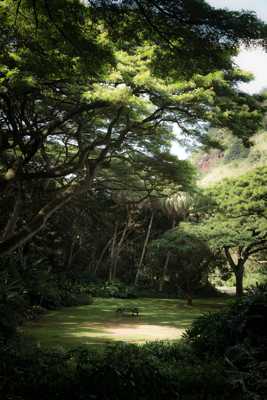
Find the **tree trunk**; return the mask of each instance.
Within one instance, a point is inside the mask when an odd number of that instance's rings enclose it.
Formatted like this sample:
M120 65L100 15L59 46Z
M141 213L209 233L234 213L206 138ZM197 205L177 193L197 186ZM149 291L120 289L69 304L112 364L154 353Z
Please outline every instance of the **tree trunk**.
M191 295L190 294L186 294L187 305L190 306L194 305L193 304L193 300Z
M190 306L194 305L193 304L192 289L191 284L192 286L192 281L191 283L189 278L188 276L186 280L185 291L185 296L187 301L187 305Z
M66 269L69 270L70 270L72 263L73 259L73 255L76 239L77 238L73 237L71 243L70 248L69 246L68 253L66 259Z
M122 246L126 237L127 232L128 228L128 221L127 221L123 230L121 237L117 246L114 259L113 270L113 277L114 281L116 279L117 271L117 267L119 259L120 251L121 253Z
M99 257L94 270L94 271L95 276L103 260L104 256L110 245L112 241L112 239L109 239L105 246L104 247Z
M168 250L163 268L163 273L160 279L159 286L159 292L162 292L164 287L165 278L167 273L168 267L169 262L171 253Z
M152 226L154 217L154 212L152 212L150 219L149 224L146 235L145 241L143 247L142 252L138 266L134 284L137 285L142 271L142 267L145 254L150 236Z
M163 269L163 273L161 279L160 277L159 288L159 292L161 292L163 291L165 279L168 269L169 262L171 254L170 251L168 251L166 257ZM174 229L176 222L175 218L173 218L172 224L172 228L170 229Z
M110 258L110 262L109 275L108 280L111 282L113 279L113 274L114 264L116 257L116 246L117 236L118 226L118 222L116 222L113 236L111 249Z
M243 290L243 284L244 270L244 266L242 263L238 263L238 264L236 267L234 272L236 281L236 296L238 297L242 297L244 293Z
M226 257L232 270L234 273L236 281L236 296L238 297L242 297L243 295L243 285L244 269L245 263L247 260L247 256L244 255L244 253L242 257L242 252L243 248L242 247L238 248L237 255L237 263L235 263L233 257L230 252L229 248L225 247L224 249Z
M15 230L20 211L22 204L22 199L21 190L20 185L18 191L14 205L12 214L7 223L3 233L2 238L3 241L7 239L13 235Z
M114 233L112 237L112 238L108 240L108 241L104 247L97 262L94 271L95 275L96 274L103 260L105 254L110 246L112 246L111 253L113 252L114 257L115 259L113 265L113 271L112 276L113 276L112 280L116 278L116 272L118 260L118 257L120 253L122 245L125 239L128 228L128 224L126 224L123 231L119 242L117 248L115 252L115 247L113 248L115 245L114 240Z
M67 243L67 249L65 259L65 265L67 270L70 270L73 260L74 256L74 252L75 246L77 242L77 237L78 231L77 233L76 227L77 219L75 219L72 225L72 232L71 243Z

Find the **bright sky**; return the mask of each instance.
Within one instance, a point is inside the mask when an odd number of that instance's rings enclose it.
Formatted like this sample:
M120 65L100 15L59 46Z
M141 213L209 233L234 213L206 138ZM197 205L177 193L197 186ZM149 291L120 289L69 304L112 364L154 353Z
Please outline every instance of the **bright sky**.
M236 62L242 69L247 70L253 73L255 80L247 84L242 85L242 89L250 93L256 93L258 92L267 86L266 67L267 69L267 54L264 50L257 48L259 49L251 49L249 50L241 49L240 55L236 58ZM227 8L231 10L245 10L254 11L259 18L267 22L267 0L206 0L209 4L217 8Z
M257 93L264 88L267 88L267 52L259 48L254 49L241 49L240 53L235 60L236 64L242 69L252 72L254 76L254 80L250 83L241 85L242 89L250 93ZM257 16L261 19L267 22L267 0L205 0L211 5L217 8L227 8L231 10L247 10L256 12ZM182 159L187 157L186 153L183 147L177 144L173 144L172 152Z

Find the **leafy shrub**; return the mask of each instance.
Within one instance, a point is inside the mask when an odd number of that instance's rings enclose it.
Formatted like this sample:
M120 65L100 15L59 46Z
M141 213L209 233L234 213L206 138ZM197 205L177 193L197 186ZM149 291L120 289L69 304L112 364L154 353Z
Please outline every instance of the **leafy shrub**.
M11 338L16 335L16 331L17 327L22 321L23 317L22 318L23 312L27 304L23 295L23 287L20 281L15 279L10 273L3 271L0 275L0 341L5 341Z
M143 345L143 350L145 353L152 354L162 361L167 362L173 362L181 364L186 363L190 363L195 364L199 361L196 355L191 346L184 342L172 343L168 342L154 341L155 342L150 342Z
M65 294L61 299L61 305L66 307L70 306L89 305L93 304L93 297L89 295L80 293L67 293L69 294Z
M221 297L223 296L222 292L218 291L213 285L208 282L209 283L202 284L195 290L194 295L195 297L210 298Z
M221 312L209 314L203 316L193 322L192 327L188 329L185 338L196 350L202 353L208 353L211 355L222 355L229 347L241 344L245 341L254 346L263 346L267 348L267 285L262 285L251 289L247 296L240 300L235 302L228 310Z
M65 352L59 351L44 351L28 344L25 348L20 345L19 348L11 345L1 349L0 374L2 378L0 385L0 398L7 399L45 399L53 398L54 399L60 399L69 398L68 395L73 387L73 370L71 362L71 355Z
M120 298L124 299L131 298L137 298L137 294L135 288L131 287L128 286L121 282L117 281L113 281L111 282L99 283L95 283L88 285L88 288L92 296L96 297L113 298Z
M56 351L45 351L28 346L27 350L23 349L6 348L1 352L0 375L5 378L0 383L0 396L4 394L9 398L14 399L20 398L30 400L36 399L47 400L52 398L58 400L68 399L77 400L93 399L98 400L123 400L127 399L132 400L140 399L145 400L177 399L194 400L230 400L233 395L232 386L228 384L224 376L222 363L216 362L200 364L198 360L187 346L169 345L159 343L142 347L134 345L120 344L107 346L103 351L94 352L82 347L68 352ZM189 358L185 357L188 352Z
M87 287L85 287L75 282L69 281L57 282L56 279L52 286L47 290L35 297L31 297L31 301L35 304L37 304L47 309L56 309L62 307L74 306L83 305L89 305L93 303L93 299Z
M32 321L37 319L46 313L47 310L45 308L38 305L34 305L32 306L28 306L24 311L23 315L26 320L30 320Z
M210 356L222 355L227 347L235 345L237 338L233 337L234 333L231 330L232 321L229 320L229 314L226 310L214 313L206 314L202 316L193 322L192 326L187 330L184 336L185 340L192 345L195 351L199 354L207 354Z
M233 304L228 310L223 312L204 316L193 322L192 326L186 333L185 338L199 357L203 360L220 359L224 361L225 365L225 371L228 382L240 392L243 400L263 400L267 398L267 298L267 285L259 285L258 287L251 289L247 296Z
M227 162L231 161L236 160L242 159L247 157L249 153L249 149L244 146L241 140L237 138L233 138L232 141L232 142L226 151L224 157L224 161Z
M67 352L61 350L45 351L30 344L15 346L4 344L0 349L0 398L9 399L46 400L50 399L95 400L134 400L138 399L147 400L175 399L192 400L265 400L267 396L267 350L267 328L266 319L267 291L266 286L260 286L250 291L247 297L233 304L225 311L200 317L187 332L185 342L172 344L160 342L140 346L125 344L110 345L98 351L93 351L84 346Z
M18 272L16 262L19 261L15 258L12 264L11 258L1 259L3 270L0 274L0 342L6 342L16 335L18 326L25 320L34 320L38 318L48 309L55 309L64 306L87 305L92 304L93 298L88 293L88 289L76 283L65 281L62 283L54 276L43 282L39 282L36 270L23 272L22 274Z

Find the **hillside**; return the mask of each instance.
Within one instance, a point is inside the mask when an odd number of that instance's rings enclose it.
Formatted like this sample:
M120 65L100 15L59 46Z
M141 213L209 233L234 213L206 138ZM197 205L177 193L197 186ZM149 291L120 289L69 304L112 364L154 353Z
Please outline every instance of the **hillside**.
M214 149L207 152L200 150L195 151L192 155L191 160L199 172L199 178L198 182L201 187L206 187L225 178L233 178L241 175L259 166L266 165L267 161L267 132L265 131L255 135L252 141L252 145L249 149L244 147L242 143L239 139L235 138L226 133L222 140L223 150Z

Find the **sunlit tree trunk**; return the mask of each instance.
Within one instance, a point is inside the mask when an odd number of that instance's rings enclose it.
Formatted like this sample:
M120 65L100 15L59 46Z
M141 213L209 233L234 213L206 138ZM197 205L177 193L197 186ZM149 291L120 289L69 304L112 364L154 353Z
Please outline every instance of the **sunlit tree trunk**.
M7 239L13 235L16 228L17 223L22 204L22 197L21 188L19 184L19 187L15 200L12 214L8 221L6 225L2 236L2 240L6 240Z
M159 291L162 292L164 288L164 284L168 269L169 262L171 254L170 251L168 251L166 257L163 268L163 273L161 279L160 277L159 287ZM176 222L175 218L173 218L172 223L172 230L175 226Z
M94 270L94 274L96 274L103 260L104 256L112 242L112 238L111 240L110 238L102 250L100 255L98 259Z
M234 271L236 282L236 296L238 297L242 297L244 293L243 286L244 270L244 266L242 262L240 264L239 262Z
M227 260L235 276L236 282L236 296L238 297L242 297L244 293L243 287L244 269L245 263L247 259L247 258L242 257L242 248L238 248L236 255L237 260L235 263L233 255L230 252L229 248L225 247L224 249Z
M127 221L123 230L122 234L115 251L114 261L113 270L113 279L116 279L117 271L117 267L119 259L120 253L122 249L123 244L126 237L127 232L128 228L128 221Z
M164 288L164 285L168 269L169 262L171 253L168 250L168 253L167 253L163 268L163 273L160 279L159 286L159 292L162 292Z
M118 222L116 222L113 235L111 249L110 254L110 258L109 275L108 280L111 281L112 281L113 277L113 272L114 262L116 255L116 245L118 229Z
M135 279L135 285L137 285L140 277L142 273L143 262L145 255L148 243L150 236L153 223L154 216L154 212L152 212L151 215L144 243L140 259L138 265L137 271Z

